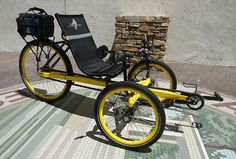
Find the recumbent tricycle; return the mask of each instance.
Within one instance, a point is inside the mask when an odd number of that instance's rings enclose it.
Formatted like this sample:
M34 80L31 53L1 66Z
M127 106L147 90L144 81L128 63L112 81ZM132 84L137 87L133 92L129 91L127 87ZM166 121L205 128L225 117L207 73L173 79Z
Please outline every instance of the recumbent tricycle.
M97 48L85 20L83 15L68 15L54 14L62 30L62 37L63 41L54 41L54 20L53 16L49 15L42 9L34 7L30 9L25 13L21 13L17 19L18 32L27 44L23 49L21 53L19 63L20 75L25 85L32 94L41 100L47 102L54 102L63 98L69 91L72 85L76 85L101 91L96 100L94 109L95 119L98 127L108 140L121 147L129 149L140 148L152 145L160 138L164 130L166 121L164 107L172 105L177 102L184 103L193 110L201 109L204 105L204 98L198 94L176 90L177 86L176 77L170 67L163 62L149 59L148 43L149 43L147 36L142 40L143 46L139 52L144 58L132 67L130 71L127 71L130 66L129 60L133 55L129 53L120 53L114 60L104 60L107 54L114 54L114 50L109 51L105 45ZM74 73L71 63L66 53L70 50L82 74ZM123 81L119 82L112 80L112 79L123 73ZM217 93L214 97L205 97L209 99L223 100ZM28 37L33 37L32 41L27 40ZM82 82L91 86L85 85L81 85ZM100 87L105 87L102 91ZM74 83L75 81L80 83Z

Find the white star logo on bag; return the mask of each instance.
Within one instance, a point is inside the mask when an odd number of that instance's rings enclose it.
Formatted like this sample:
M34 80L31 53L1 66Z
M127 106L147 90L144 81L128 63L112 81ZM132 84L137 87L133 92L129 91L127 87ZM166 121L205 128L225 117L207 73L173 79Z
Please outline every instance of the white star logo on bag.
M72 21L69 25L69 27L72 27L76 29L77 31L78 27L82 26L82 24L78 24L76 20L72 18Z

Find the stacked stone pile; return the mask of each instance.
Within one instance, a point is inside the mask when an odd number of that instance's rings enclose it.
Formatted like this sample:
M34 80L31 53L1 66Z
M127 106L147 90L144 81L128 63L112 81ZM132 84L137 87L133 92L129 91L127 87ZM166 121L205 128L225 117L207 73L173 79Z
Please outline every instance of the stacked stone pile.
M163 16L117 16L116 18L115 29L116 33L114 45L117 54L119 51L130 52L134 54L134 59L133 57L132 62L138 62L141 58L141 54L137 53L140 48L142 47L142 39L144 38L144 34L147 34L149 38L150 42L151 49L150 50L150 55L152 59L163 59L166 50L166 46L167 34L169 22L170 22L169 17Z

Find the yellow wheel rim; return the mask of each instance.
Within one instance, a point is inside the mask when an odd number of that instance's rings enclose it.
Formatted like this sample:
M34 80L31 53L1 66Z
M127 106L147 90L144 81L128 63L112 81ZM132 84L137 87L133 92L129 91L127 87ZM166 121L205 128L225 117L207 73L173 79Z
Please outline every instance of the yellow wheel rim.
M34 94L44 99L49 100L57 98L63 94L66 88L66 83L63 88L61 88L59 92L55 94L51 95L47 95L42 93L35 88L34 83L35 82L31 82L29 78L29 74L28 76L26 72L26 64L29 59L32 60L33 60L33 57L29 54L33 54L31 49L34 49L32 48L37 47L36 45L32 45L28 47L27 47L23 53L21 59L22 57L20 65L21 69L21 75L24 82L28 89ZM67 67L64 60L63 59L60 55L61 54L57 54L62 62L64 68L67 70ZM56 52L58 50L55 50L52 46L48 45L47 47L52 51ZM35 57L35 59L35 65L37 62Z
M166 89L173 89L173 82L171 76L171 74L163 67L159 65L154 63L150 63L150 67L154 67L158 69L159 69L164 72L164 73L167 77L169 81L169 86L170 84L169 88ZM134 72L132 73L131 78L131 79L135 79L135 75L141 70L146 68L146 64L141 64L143 65L138 66ZM157 80L158 82L158 79Z
M119 88L111 91L106 94L100 103L99 108L99 122L100 122L103 129L106 133L108 135L114 140L122 144L131 146L140 145L144 144L149 141L154 137L158 130L159 126L159 118L158 111L151 99L143 93L134 89L130 88ZM148 134L143 138L135 140L128 140L120 137L110 130L104 118L104 111L103 113L104 107L108 98L115 93L123 91L127 91L135 93L140 94L143 99L147 100L147 101L150 105L150 106L153 110L155 118L154 120L153 120L155 124L154 125Z

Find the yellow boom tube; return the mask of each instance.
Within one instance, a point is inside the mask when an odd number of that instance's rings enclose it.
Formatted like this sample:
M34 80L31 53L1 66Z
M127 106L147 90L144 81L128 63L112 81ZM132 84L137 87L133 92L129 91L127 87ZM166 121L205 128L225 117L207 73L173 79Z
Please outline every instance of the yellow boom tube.
M43 77L45 78L60 79L74 81L88 84L105 87L108 85L112 84L114 82L108 82L104 80L100 79L93 78L80 75L68 75L67 73L55 71L45 72L39 71L38 74ZM156 88L149 88L156 96L160 98L161 101L165 99L180 100L187 100L187 97L189 96L183 95L182 95L179 93L166 90L164 90ZM133 96L129 98L128 102L130 106L133 106L136 102L141 96L140 94L134 94ZM151 83L151 79L150 77L138 82L137 83L143 86L147 86Z

